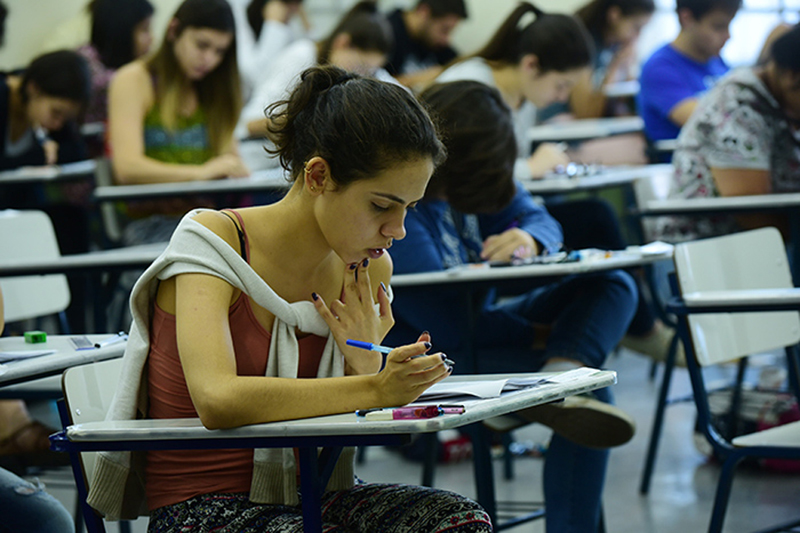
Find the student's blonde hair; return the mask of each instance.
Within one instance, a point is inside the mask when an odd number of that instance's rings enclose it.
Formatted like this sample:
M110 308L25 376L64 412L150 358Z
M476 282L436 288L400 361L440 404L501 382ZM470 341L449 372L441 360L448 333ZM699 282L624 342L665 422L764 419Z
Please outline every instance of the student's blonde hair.
M235 26L231 8L225 0L185 0L178 8L173 17L177 24L168 31L159 49L147 62L148 69L154 79L156 100L159 104L161 120L167 129L176 129L183 92L190 82L180 67L174 53L174 42L186 28L206 28L229 33L234 37L219 65L201 80L195 82L199 103L206 115L210 147L214 154L219 155L231 141L234 129L242 107L241 89L236 57Z

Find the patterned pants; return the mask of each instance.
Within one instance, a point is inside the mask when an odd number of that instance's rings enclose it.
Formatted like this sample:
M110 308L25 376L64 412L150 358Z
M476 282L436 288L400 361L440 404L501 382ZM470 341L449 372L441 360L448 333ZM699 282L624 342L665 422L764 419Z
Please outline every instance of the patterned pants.
M492 527L488 516L478 504L467 498L451 492L410 485L388 484L361 484L349 490L325 493L322 499L323 533L431 533L492 532ZM247 494L209 494L195 497L183 502L163 507L151 512L148 533L295 533L302 532L302 512L300 507L256 504L249 501Z

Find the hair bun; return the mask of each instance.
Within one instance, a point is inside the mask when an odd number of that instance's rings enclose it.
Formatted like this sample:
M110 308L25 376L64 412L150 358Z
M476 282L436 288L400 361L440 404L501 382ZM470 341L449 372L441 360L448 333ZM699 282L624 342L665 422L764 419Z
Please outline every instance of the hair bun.
M324 65L307 69L301 76L302 84L309 86L313 93L319 94L333 87L344 83L350 80L362 78L360 75L353 73L331 65Z

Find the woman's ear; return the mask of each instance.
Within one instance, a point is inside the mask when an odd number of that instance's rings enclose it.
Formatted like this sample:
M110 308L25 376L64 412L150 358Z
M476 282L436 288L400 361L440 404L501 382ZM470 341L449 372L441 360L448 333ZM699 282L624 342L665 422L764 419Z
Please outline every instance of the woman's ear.
M332 40L331 45L331 50L337 50L346 49L350 48L352 42L351 37L348 33L340 33Z
M305 164L303 172L304 188L314 196L319 195L333 184L330 170L330 166L324 158L317 156L310 158Z
M617 6L611 6L606 13L606 25L609 27L615 26L622 18L622 14L621 9Z
M534 54L525 54L520 60L520 66L524 72L529 72L535 77L539 72L539 62L538 57Z
M177 18L172 18L169 23L167 28L166 37L169 42L173 41L177 38L178 34L178 30L180 26L180 22Z

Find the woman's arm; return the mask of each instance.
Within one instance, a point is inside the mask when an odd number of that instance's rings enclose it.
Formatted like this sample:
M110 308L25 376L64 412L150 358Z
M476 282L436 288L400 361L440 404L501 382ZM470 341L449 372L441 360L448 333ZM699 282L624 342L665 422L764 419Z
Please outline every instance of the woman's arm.
M378 374L319 379L299 379L237 375L235 355L228 320L228 310L233 288L226 282L216 277L202 274L182 274L176 278L176 323L179 354L190 396L203 424L210 429L237 427L243 425L350 412L357 409L401 405L416 399L427 387L448 375L437 354L406 361L411 356L424 354L428 348L421 343L398 348L388 356L386 368Z
M142 61L136 61L120 69L111 83L109 90L109 138L112 150L112 162L116 179L122 184L136 184L204 180L222 177L235 173L239 168L241 161L229 155L217 157L201 165L163 163L146 156L144 141L144 122L147 112L154 104L155 96L150 75Z
M750 169L723 169L711 167L711 173L720 196L738 196L772 194L772 184L769 171ZM787 239L789 233L786 218L780 215L765 213L756 213L754 214L740 215L736 216L737 223L744 229L752 229L771 226L777 227Z

